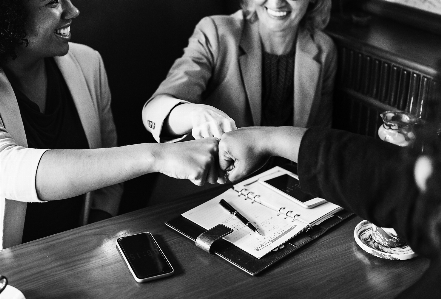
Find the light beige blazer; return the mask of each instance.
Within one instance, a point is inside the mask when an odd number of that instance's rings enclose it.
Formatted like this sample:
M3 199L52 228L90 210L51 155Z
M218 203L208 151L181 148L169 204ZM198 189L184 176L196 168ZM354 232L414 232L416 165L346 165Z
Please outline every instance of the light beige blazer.
M237 127L261 125L262 94L262 49L258 27L258 22L251 23L244 18L241 10L230 16L214 16L203 18L196 27L183 56L175 61L166 78L144 106L144 122L157 141L160 141L163 122L173 108L180 102L202 103L213 106L223 111L235 120ZM332 117L332 97L337 64L337 54L335 46L330 37L320 31L310 32L300 27L296 45L294 73L294 126L304 127L317 126L331 127ZM154 97L162 94L170 95L178 99L162 100L154 99Z
M0 67L0 248L7 248L21 243L26 212L27 202L41 202L37 195L35 183L38 164L46 149L35 149L27 148L27 140L17 101L10 83L3 70ZM116 132L110 105L111 96L103 63L100 54L87 46L71 43L69 53L64 56L54 58L68 86L79 114L90 148L112 147L117 145ZM113 215L117 214L122 192L122 185L115 185L92 192L87 194L83 218L83 223L87 222L88 211L92 208L100 209L108 212Z

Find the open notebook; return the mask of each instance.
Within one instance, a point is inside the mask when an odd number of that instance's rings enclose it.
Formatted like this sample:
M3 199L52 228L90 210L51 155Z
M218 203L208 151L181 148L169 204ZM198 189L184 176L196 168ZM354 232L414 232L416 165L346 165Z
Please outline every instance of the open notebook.
M208 230L219 224L223 224L234 231L223 238L256 258L262 257L306 229L325 220L340 210L340 207L332 203L326 202L313 208L305 208L296 203L262 183L260 180L279 176L289 171L279 167L275 167L259 175L251 178L237 185L218 196L186 212L182 216ZM232 215L219 204L220 199L223 199L235 207L237 211L251 221L261 234L255 233L246 226L236 217Z
M235 185L220 195L166 222L166 225L194 242L196 246L218 256L251 275L256 275L300 248L324 234L330 229L351 216L352 214L331 203L327 202L310 209L304 208L260 182L261 179L279 176L288 171L277 166L269 170ZM256 233L224 209L219 203L220 199L224 199L249 220L250 220L262 235Z

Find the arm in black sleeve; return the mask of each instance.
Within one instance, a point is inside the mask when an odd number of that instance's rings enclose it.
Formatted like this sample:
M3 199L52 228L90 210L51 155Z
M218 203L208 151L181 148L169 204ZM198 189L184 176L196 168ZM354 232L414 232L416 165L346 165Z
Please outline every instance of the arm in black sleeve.
M438 150L432 155L433 173L426 183L427 187L425 192L420 192L415 182L414 171L416 156L412 155L408 149L398 147L382 141L371 138L342 131L317 129L312 128L305 133L300 145L298 161L298 172L301 186L304 191L324 198L347 209L379 226L394 228L400 236L404 238L409 246L421 256L429 258L431 262L429 268L417 282L400 294L398 298L415 298L424 294L423 298L441 298L441 288L439 283L441 278L441 203L440 199L441 189L439 182L441 175L441 154Z
M316 196L324 198L347 209L379 226L388 227L394 227L401 236L408 228L405 220L410 220L416 197L420 194L413 178L413 171L409 163L403 163L405 149L374 138L331 129L327 130L312 128L305 133L300 146L298 164L298 172L301 186L304 191Z

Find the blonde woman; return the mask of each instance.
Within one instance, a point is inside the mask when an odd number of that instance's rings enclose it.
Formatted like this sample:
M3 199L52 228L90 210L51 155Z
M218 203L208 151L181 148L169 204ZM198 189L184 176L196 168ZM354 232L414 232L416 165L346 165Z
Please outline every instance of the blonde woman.
M196 138L213 137L221 138L222 133L246 126L280 126L285 125L302 127L317 126L330 127L332 119L332 99L337 57L334 42L321 30L329 23L331 0L243 0L241 10L229 16L214 16L203 18L196 27L183 56L175 61L166 78L143 108L143 121L147 130L151 132L158 142L177 140L190 133Z

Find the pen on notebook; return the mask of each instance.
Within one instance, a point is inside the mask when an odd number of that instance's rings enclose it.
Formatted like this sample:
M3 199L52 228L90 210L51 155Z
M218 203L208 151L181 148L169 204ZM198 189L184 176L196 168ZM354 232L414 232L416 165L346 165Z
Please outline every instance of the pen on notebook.
M246 218L241 214L231 205L223 199L221 199L219 203L224 208L229 212L236 217L249 228L254 232L260 233L254 225Z

